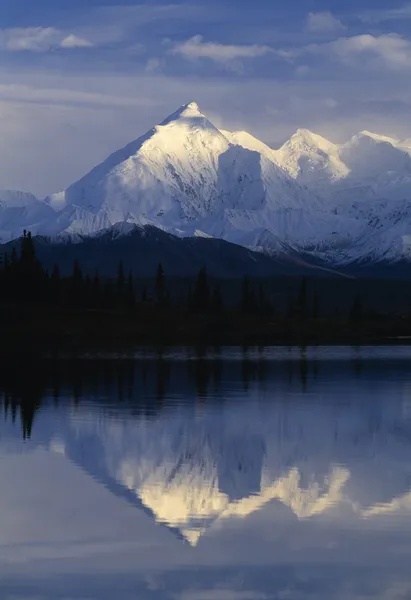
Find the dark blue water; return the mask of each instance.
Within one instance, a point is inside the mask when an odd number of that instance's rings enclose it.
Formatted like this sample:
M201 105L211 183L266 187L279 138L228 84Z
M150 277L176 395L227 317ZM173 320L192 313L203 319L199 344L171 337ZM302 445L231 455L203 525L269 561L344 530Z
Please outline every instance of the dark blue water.
M20 372L3 369L0 379L0 597L7 599L155 599L165 600L411 599L411 347L382 348L230 349L198 354L183 349L161 354L139 351L132 357L103 357L22 367Z

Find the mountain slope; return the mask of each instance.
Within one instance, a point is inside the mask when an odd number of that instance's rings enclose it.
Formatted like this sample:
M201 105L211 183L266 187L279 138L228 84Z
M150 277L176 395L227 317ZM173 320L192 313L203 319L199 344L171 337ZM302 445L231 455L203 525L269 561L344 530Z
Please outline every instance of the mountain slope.
M244 131L232 132L217 129L201 112L197 104L191 103L182 107L143 136L114 153L66 190L40 201L32 197L9 194L3 204L0 197L0 239L6 240L16 237L26 228L43 235L93 236L118 224L149 225L180 237L214 237L276 256L305 256L309 261L324 263L332 268L350 265L391 264L411 260L411 143L363 131L344 144L335 144L307 130L301 129L277 151Z
M0 243L4 241L18 237L22 235L24 229L29 229L35 234L40 231L45 232L47 229L47 224L54 221L54 211L43 202L39 200L32 194L20 191L0 190Z
M197 229L210 233L217 223L228 229L227 235L218 235L230 240L230 219L226 219L226 211L259 212L264 211L271 214L278 210L301 209L306 203L315 208L318 199L290 178L288 174L271 159L270 148L264 146L264 153L240 144L235 139L231 140L210 123L194 102L183 107L145 135L114 154L65 191L46 199L47 203L60 212L56 220L56 232L63 231L82 234L91 234L118 222L129 222L137 224L150 224L181 235L193 235Z
M201 267L206 266L208 272L211 276L226 278L240 278L245 275L265 277L279 275L327 274L319 267L306 261L298 261L286 255L274 258L222 240L204 237L180 238L152 226L137 226L129 224L119 224L92 237L84 236L52 238L42 237L34 238L37 254L43 265L51 271L55 263L59 264L62 274L68 275L72 273L74 260L79 260L83 271L91 275L98 269L101 275L115 276L121 259L127 272L131 269L136 277L153 277L160 262L169 277L195 276ZM0 255L4 252L10 253L15 241L0 247Z

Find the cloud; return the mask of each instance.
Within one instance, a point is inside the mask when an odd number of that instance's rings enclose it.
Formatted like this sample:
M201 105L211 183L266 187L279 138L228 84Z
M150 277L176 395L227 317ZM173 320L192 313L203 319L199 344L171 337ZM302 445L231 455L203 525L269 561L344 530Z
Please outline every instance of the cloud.
M356 60L361 55L367 55L377 59L379 63L391 69L409 69L411 66L411 42L398 34L383 34L379 36L364 34L364 35L342 38L323 46L322 50L330 51L337 57L344 62L351 62L352 59Z
M372 10L365 12L359 16L360 20L369 23L375 23L407 19L411 19L411 2L398 8L394 8L381 10Z
M0 30L0 49L12 52L19 52L23 51L34 52L46 52L54 48L60 48L69 49L81 47L91 47L93 44L87 40L79 37L71 33L69 34L52 27L31 27L27 28L16 28Z
M334 16L331 12L319 12L317 13L309 13L307 20L307 30L314 32L328 32L341 31L345 28L341 21Z
M171 52L179 55L188 60L193 61L205 58L220 64L227 64L238 59L253 58L263 56L273 51L270 47L259 45L226 45L214 42L207 42L203 41L203 36L197 35L183 43L176 46Z
M395 33L376 35L365 34L348 37L341 37L331 42L312 44L298 48L276 51L277 55L289 60L296 59L310 54L338 60L342 63L357 67L383 66L391 70L411 69L411 41ZM370 61L358 61L360 56Z
M60 47L69 49L70 48L84 48L91 47L94 45L89 41L73 34L69 34L68 36L63 39L60 43Z

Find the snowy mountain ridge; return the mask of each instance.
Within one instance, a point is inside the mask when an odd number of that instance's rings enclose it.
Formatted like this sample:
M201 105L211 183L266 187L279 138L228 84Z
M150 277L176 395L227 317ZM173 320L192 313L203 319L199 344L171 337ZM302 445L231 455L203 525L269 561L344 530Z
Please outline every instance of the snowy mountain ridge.
M35 234L54 235L95 235L118 224L152 225L175 235L215 237L272 254L299 253L335 266L359 262L398 261L411 258L411 143L363 131L344 144L335 144L305 129L300 129L277 151L246 132L230 132L216 128L200 110L196 102L185 105L143 136L117 151L68 188L41 201L35 198L0 192L0 240L5 241L21 234L26 227Z
M122 414L91 405L75 409L63 406L60 419L46 411L42 414L36 436L26 442L23 450L30 451L40 446L63 456L107 488L146 512L152 520L163 525L193 546L197 545L202 537L231 519L243 520L273 504L283 505L282 518L305 520L323 516L337 521L347 515L355 521L407 514L411 511L409 448L409 423L403 421L402 404L389 405L377 429L373 429L374 417L381 414L381 406L370 403L366 409L356 401L336 407L333 403L307 406L303 411L299 405L246 402L241 407L231 399L225 410L197 410L188 404L165 410L155 419L141 415ZM20 436L20 429L9 419L2 427L1 449L12 453L24 451L12 443L15 436ZM234 405L237 418L231 419Z

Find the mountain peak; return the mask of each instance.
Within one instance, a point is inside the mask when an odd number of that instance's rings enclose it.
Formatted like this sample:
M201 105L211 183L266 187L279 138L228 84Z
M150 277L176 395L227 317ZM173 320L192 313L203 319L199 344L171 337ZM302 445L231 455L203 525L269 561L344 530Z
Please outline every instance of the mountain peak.
M177 121L183 119L199 119L197 118L205 119L206 117L202 114L198 105L195 101L187 104L182 105L178 110L173 113L162 122L161 125L166 125L174 121Z
M386 142L391 144L395 147L399 142L397 139L390 137L374 133L367 130L364 130L360 132L357 135L352 138L352 141L358 140L364 138L368 138L373 140L377 142Z
M314 147L328 150L336 145L334 144L323 137L310 131L311 130L299 128L286 144L303 144Z
M194 111L201 112L199 106L196 102L192 102L182 106L185 107L186 110L190 110Z

